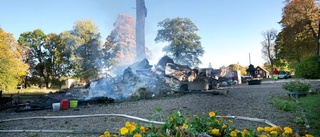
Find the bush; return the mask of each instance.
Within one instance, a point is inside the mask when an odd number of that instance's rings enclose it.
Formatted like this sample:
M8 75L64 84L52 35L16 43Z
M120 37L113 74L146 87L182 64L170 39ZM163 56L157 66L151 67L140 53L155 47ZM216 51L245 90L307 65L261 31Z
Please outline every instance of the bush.
M56 79L52 79L51 81L51 85L50 88L55 89L60 89L65 82L65 80Z
M296 106L295 102L289 101L283 99L277 98L272 98L272 99L271 101L274 106L281 110L286 111L291 111L295 109L296 107Z
M319 64L318 59L317 57L310 57L303 60L298 64L296 65L295 69L295 73L296 77L300 78L315 79L320 78L320 68Z
M310 90L311 86L311 84L309 83L307 83L301 80L295 80L284 84L283 87L283 89L293 92L291 91L299 91L297 92L301 91L302 92Z

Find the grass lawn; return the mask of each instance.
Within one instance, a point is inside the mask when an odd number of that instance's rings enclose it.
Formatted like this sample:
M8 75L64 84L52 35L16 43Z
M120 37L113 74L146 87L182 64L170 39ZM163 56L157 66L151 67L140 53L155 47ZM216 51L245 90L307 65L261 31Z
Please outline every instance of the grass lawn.
M303 109L305 113L309 123L311 127L307 130L313 135L316 136L320 136L320 100L320 94L310 94L305 97L299 99L300 103L299 103L302 108Z
M297 104L294 97L282 96L277 97L271 99L271 103L276 107L281 110L286 111L291 111L295 113L297 115L294 121L296 124L301 125L301 129L305 130L305 124L301 115L301 112L300 107L303 110L307 118L310 128L306 130L308 131L308 132L316 137L320 136L320 121L319 123L320 117L320 107L319 109L320 103L320 94L308 94L307 96L299 98L299 103Z
M15 95L19 93L19 95L33 95L46 94L50 92L55 92L60 90L58 89L48 89L32 88L29 88L25 89L17 89L13 91L7 91L3 92L3 96L6 96Z

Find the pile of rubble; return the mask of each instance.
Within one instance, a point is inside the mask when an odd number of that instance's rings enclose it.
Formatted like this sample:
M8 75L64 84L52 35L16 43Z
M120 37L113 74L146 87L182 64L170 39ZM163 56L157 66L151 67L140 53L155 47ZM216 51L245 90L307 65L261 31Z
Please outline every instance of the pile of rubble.
M191 69L189 66L175 64L173 60L167 56L163 56L156 65L150 65L148 60L146 59L126 67L121 74L115 75L110 74L105 77L92 81L86 87L79 87L60 90L59 92L51 93L38 97L32 101L22 102L18 101L18 104L25 106L35 106L33 110L45 109L50 108L52 103L65 99L70 100L78 100L80 104L83 103L90 103L109 102L129 100L145 99L172 95L172 93L202 93L208 93L222 86L228 86L236 83L231 77L230 73L226 69L198 68ZM21 109L24 111L30 111L29 110Z
M233 83L228 82L230 78L225 78L227 72L226 70L218 69L216 70L211 68L199 69L200 68L191 69L190 67L183 65L175 64L173 60L167 56L163 56L155 66L150 65L148 59L145 59L140 62L135 63L127 67L123 72L123 74L115 77L110 76L101 78L90 83L88 87L88 96L85 98L88 99L99 97L106 97L111 98L115 100L121 100L137 98L150 98L156 96L161 96L166 95L175 91L205 91L218 88L222 84L225 82L229 85Z

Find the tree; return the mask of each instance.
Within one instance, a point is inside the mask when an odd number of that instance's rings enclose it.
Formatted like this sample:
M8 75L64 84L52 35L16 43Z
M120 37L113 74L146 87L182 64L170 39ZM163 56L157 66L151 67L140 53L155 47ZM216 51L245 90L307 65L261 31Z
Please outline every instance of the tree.
M73 71L72 62L71 58L73 57L73 53L71 45L73 45L74 40L72 35L71 35L70 31L64 31L58 35L59 37L60 44L58 44L55 50L55 59L56 75L59 77L68 76L72 75Z
M65 76L71 76L75 75L76 67L75 63L74 63L76 59L75 52L76 48L80 46L84 42L80 38L71 34L71 31L65 31L59 34L61 41L61 46L59 49L61 50L59 50L61 54L60 54L61 56L57 59L57 63L58 63L62 66L61 68L64 73Z
M13 34L6 33L1 27L0 30L0 79L0 90L10 90L15 88L20 81L22 76L26 76L29 65L25 63L23 61L23 47L20 46L16 41L12 35Z
M310 57L303 60L297 65L296 66L296 77L300 78L313 79L319 79L320 77L319 65L317 56L313 56L315 57Z
M60 88L62 86L63 82L60 78L68 74L69 71L68 66L68 54L65 49L65 47L62 42L61 36L54 33L51 33L46 36L46 37L44 46L48 53L47 57L46 66L45 64L48 74L47 74L50 78L51 87L56 87Z
M26 61L29 63L32 68L30 69L30 73L35 77L39 76L40 77L44 79L45 85L48 89L51 76L52 73L50 71L51 66L50 49L46 49L50 46L45 46L46 44L45 39L46 41L46 36L42 30L38 29L35 29L37 30L22 33L19 38L18 42L23 46L25 46L29 48L29 57ZM40 85L38 86L41 86L41 82L39 83Z
M246 75L246 73L247 75L246 68L238 64L231 64L228 66L229 70L235 71L240 70L240 72L242 75Z
M73 66L76 77L82 78L87 81L97 78L101 68L100 56L101 44L100 38L100 33L98 32L98 28L92 21L88 20L80 20L75 23L74 29L71 32L71 40L70 44L74 57L72 60L73 64Z
M286 61L290 64L295 64L300 63L301 60L308 57L313 56L317 54L317 39L318 25L317 25L319 18L318 13L319 15L319 10L315 4L313 0L287 0L286 5L283 10L282 21L281 19L280 23L283 28L282 31L278 35L276 48L277 54L277 59L282 59Z
M61 57L61 50L62 52L61 45L62 45L60 36L56 34L52 33L51 33L46 36L44 48L47 49L48 55L47 59L48 57L46 64L47 62L47 69L51 76L61 76L63 72L62 71L60 67L62 67L57 63L59 63L58 61Z
M261 41L262 47L262 55L265 60L270 63L271 67L270 71L269 69L270 73L273 69L272 69L274 65L274 61L276 57L275 50L275 40L277 35L277 31L274 29L269 29L271 30L267 30L267 31L262 33L263 37L264 37L264 41L262 43Z
M135 61L136 55L136 50L135 31L135 22L134 18L126 14L119 14L119 15L115 23L114 24L114 28L109 36L113 39L113 43L116 45L117 51L117 55L115 59L119 66L120 65L127 65L131 64Z
M200 37L195 33L198 29L195 25L190 19L186 18L178 18L170 19L168 18L158 23L158 26L162 28L159 30L155 39L156 42L169 42L169 45L165 46L162 50L177 63L180 64L195 67L202 63L201 62L199 58L199 57L203 56L204 52L202 45L201 47Z
M117 62L115 58L116 58L117 54L118 53L120 49L116 45L113 37L109 36L106 39L106 41L102 48L101 55L102 62L103 68L107 68L105 69L110 70L115 67Z

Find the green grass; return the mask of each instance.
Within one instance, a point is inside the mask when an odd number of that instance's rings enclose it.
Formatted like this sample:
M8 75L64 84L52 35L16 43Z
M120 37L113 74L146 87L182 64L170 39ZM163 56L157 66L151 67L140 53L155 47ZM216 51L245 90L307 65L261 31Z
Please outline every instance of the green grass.
M281 110L286 111L291 111L296 110L297 106L297 105L293 99L287 96L284 96L280 97L276 97L271 99L271 102L273 105L274 106Z
M319 123L320 117L320 107L319 109L320 103L320 94L308 94L307 96L299 98L299 104L295 103L295 98L287 96L283 96L275 97L270 100L273 105L279 109L285 111L290 111L294 112L297 116L294 120L295 123L301 126L302 129L305 129L304 122L301 116L300 107L303 110L306 116L310 126L310 128L306 130L311 134L315 136L320 136L320 121Z
M316 136L320 136L320 100L320 94L309 94L305 97L301 98L299 98L299 104L304 111L308 120L309 124L310 124L311 128L307 130L313 135Z
M3 92L4 96L14 94L19 94L17 93L22 94L36 94L34 95L41 94L46 94L50 92L55 92L59 90L60 89L48 89L32 88L29 88L25 89L18 89L11 91L5 91Z

